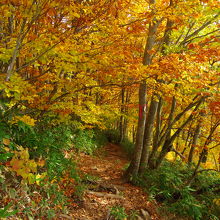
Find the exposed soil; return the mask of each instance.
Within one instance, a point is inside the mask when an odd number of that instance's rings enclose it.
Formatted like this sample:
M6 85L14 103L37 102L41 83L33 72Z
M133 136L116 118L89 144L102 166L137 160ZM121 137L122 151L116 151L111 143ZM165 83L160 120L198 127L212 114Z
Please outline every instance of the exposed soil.
M152 202L149 202L146 193L140 188L127 183L123 183L121 178L124 170L128 163L129 162L124 153L119 146L113 144L109 144L103 148L101 152L98 152L96 156L91 156L81 153L78 159L78 165L81 171L90 175L95 176L99 178L98 183L99 187L95 182L96 188L91 182L91 187L84 194L82 207L74 208L72 215L74 219L83 220L102 220L113 219L109 217L109 213L112 207L116 206L120 206L124 207L127 214L136 213L143 211L148 213L148 217L138 218L141 219L146 219L157 220L162 219L158 216L156 207L158 206ZM138 219L137 217L132 219Z

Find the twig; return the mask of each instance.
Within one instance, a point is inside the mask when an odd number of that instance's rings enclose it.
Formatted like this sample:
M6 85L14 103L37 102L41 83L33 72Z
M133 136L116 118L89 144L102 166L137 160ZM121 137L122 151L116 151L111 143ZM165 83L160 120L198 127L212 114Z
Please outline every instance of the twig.
M173 148L170 150L174 152L177 154L183 159L185 159L185 156L183 155L175 149Z
M73 218L69 216L64 214L60 214L60 217L63 218L69 219L72 220Z
M124 199L124 197L122 196L117 195L113 194L106 193L96 192L91 191L87 190L86 189L86 193L88 193L94 195L98 197L104 197L109 198L120 199Z
M220 172L218 170L214 169L205 169L197 171L197 174L200 173L207 171L213 171Z

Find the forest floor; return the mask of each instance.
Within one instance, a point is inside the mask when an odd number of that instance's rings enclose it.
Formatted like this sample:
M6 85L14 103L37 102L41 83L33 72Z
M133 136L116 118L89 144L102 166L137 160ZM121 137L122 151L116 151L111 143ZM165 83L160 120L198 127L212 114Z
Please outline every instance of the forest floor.
M137 215L141 217L127 218L132 219L160 220L164 218L159 217L157 209L157 204L148 200L147 194L139 187L127 183L123 183L122 178L123 172L129 162L125 154L119 146L110 143L97 152L95 156L92 156L81 153L77 160L78 166L82 172L94 177L97 177L97 180L87 182L88 189L84 192L81 207L75 208L72 211L72 217L76 220L108 220L113 219L110 215L110 211L112 207L124 207L126 213L130 216L139 214Z

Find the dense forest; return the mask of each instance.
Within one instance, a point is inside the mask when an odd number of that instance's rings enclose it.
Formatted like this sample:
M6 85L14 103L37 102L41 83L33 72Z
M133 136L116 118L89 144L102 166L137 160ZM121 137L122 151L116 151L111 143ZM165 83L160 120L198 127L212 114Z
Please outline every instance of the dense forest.
M0 219L95 219L100 220L151 219L182 220L192 219L199 220L218 220L220 216L220 54L220 17L219 0L0 0L0 193Z

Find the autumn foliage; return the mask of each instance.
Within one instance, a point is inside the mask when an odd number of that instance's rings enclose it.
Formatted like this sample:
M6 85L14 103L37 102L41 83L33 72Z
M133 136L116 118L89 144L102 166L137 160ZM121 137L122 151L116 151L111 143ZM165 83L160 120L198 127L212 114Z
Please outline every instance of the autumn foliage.
M57 154L72 151L52 147L60 137L55 135L54 128L65 125L71 127L68 145L76 137L71 132L80 130L89 131L93 129L106 130L114 130L118 132L117 142L122 144L124 140L132 141L134 145L131 163L125 175L126 181L133 181L136 176L143 175L146 169L155 170L160 168L164 161L180 161L188 166L192 172L185 184L190 187L202 170L213 170L219 173L220 153L220 86L219 61L220 55L219 32L219 0L146 0L120 0L116 1L94 0L89 1L75 0L2 0L0 4L0 92L0 127L4 128L0 134L0 150L5 156L0 158L1 165L13 172L27 184L39 185L41 180L50 179L46 173L47 169ZM59 170L64 176L57 186L61 192L66 181L70 184L70 191L74 193L73 186L79 184L63 170ZM45 139L50 135L55 139L43 150L37 137L38 133ZM47 137L42 134L47 128L52 129L51 133L47 130ZM29 139L20 138L29 133ZM39 142L35 145L32 140Z

